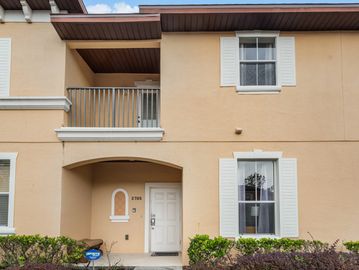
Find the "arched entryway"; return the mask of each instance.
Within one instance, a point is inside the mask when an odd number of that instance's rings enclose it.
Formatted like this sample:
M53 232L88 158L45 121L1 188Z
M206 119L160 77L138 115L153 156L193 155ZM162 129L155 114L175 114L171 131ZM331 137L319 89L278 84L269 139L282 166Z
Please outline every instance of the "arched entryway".
M115 242L112 252L119 253L170 252L181 251L182 233L182 171L181 167L166 162L141 158L118 158L90 160L70 165L63 169L61 225L61 233L76 239L89 238L101 238L109 245Z

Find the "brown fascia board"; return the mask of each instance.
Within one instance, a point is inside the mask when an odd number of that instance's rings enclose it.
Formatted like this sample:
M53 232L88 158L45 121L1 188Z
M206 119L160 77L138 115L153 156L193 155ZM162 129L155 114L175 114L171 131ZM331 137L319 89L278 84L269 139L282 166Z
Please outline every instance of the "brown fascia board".
M51 22L54 23L109 23L114 22L112 23L133 22L160 22L160 14L135 14L92 14L70 15L72 14L61 15L55 14L51 15Z
M83 13L86 14L88 14L87 8L86 7L83 1L84 0L78 0L78 1Z
M359 4L276 4L272 5L260 4L253 4L233 5L230 4L226 5L140 5L139 8L140 13L145 14L149 13L170 14L200 14L243 13L307 13L346 12L359 12Z

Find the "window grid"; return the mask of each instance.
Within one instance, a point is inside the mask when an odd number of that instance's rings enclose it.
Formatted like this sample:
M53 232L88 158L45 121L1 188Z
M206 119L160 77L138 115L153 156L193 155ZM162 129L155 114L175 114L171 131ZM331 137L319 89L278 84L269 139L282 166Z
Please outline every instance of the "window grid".
M2 199L6 198L5 201L5 208L4 205L0 205L0 226L3 227L8 227L9 225L9 215L10 211L9 207L10 193L10 174L11 160L7 159L0 159L0 184L2 184L0 187L2 190L0 193L0 197L2 197Z
M276 199L275 199L277 195L276 192L277 188L275 169L275 160L261 160L257 159L259 160L238 160L238 163L243 162L252 162L254 163L255 183L255 200L246 200L245 195L246 191L244 191L244 200L239 200L240 194L238 197L238 204L254 204L257 209L259 209L258 203L259 204L273 204L274 212L274 229L277 225L276 218L277 206ZM257 189L257 182L258 166L258 162L263 162L265 161L270 161L272 162L273 170L273 196L274 200L258 200ZM258 232L258 222L256 217L255 220L255 234L261 234L259 233ZM249 235L254 233L241 233L241 232L238 234L243 235ZM275 234L275 228L274 233L269 233L271 234ZM244 184L244 188L245 190L245 186Z
M274 69L276 86L278 84L277 67L277 53L275 53L273 57L273 52L274 51L270 50L272 59L269 60L265 59L259 59L259 38L261 37L255 37L256 43L256 59L254 60L248 60L244 59L244 53L245 51L244 44L240 42L241 38L240 36L239 38L240 50L239 69L242 69L241 64L248 64L252 63L257 64L256 67L256 84L251 86L272 86L270 85L260 85L259 82L259 75L258 64L263 63L270 63L274 64ZM277 40L275 37L275 47L277 50ZM240 79L240 85L243 86L249 86L247 85L243 85ZM270 48L273 49L273 47ZM240 74L239 77L241 77Z

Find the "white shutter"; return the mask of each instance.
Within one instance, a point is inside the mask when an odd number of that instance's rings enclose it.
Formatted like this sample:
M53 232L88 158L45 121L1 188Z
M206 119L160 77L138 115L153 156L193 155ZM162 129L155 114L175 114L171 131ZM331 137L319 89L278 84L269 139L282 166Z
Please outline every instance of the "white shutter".
M293 158L280 158L279 161L279 204L280 212L279 210L280 220L280 237L299 237L298 226L298 213L297 190L297 160Z
M224 237L236 237L238 234L238 190L236 176L236 171L237 163L235 159L220 159L219 166L220 205L220 235Z
M0 38L0 97L7 96L9 96L10 80L10 72L11 52L11 39L9 38Z
M220 51L221 61L221 86L236 86L238 81L239 73L239 55L238 57L239 49L239 43L237 37L220 37L220 47L221 53Z
M295 86L296 84L295 49L295 37L278 37L278 56L279 66L278 65L280 85L284 86Z

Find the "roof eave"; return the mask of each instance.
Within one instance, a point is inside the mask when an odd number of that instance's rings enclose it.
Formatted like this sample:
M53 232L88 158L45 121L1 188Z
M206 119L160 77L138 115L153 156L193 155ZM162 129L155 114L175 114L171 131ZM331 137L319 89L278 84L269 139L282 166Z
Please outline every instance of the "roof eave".
M160 22L160 14L82 14L78 15L68 14L52 14L51 17L51 22L54 23L113 23L136 22Z
M140 5L139 7L140 13L146 14L148 13L171 14L204 14L211 13L216 14L227 13L295 13L299 12L304 13L308 12L315 13L338 12L359 12L359 4L270 4L272 5L264 4L237 4L225 4L227 5L219 4L217 5Z

